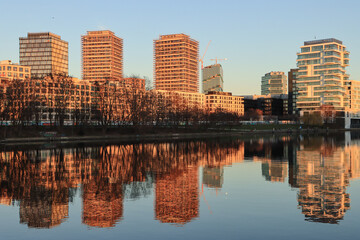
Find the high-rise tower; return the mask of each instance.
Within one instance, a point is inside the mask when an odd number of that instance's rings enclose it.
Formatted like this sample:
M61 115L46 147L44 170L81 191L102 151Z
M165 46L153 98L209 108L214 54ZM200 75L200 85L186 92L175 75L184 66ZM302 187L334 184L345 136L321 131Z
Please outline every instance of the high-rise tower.
M55 34L48 32L43 33L28 33L27 37L23 37L19 38L20 52L20 65L27 66L31 66L31 77L43 77L50 74L68 74L68 42L61 40L61 37Z
M123 78L123 40L115 35L113 32L107 30L105 31L88 31L86 35L82 36L82 79L87 80L94 82L96 81L101 82L109 80L119 80Z
M186 92L199 92L199 84L198 80L199 74L198 70L199 48L199 43L195 40L191 39L188 35L182 34L173 34L171 35L162 35L158 40L154 40L154 68L155 86L157 90L179 91Z
M297 65L299 69L296 82L297 92L296 107L302 112L309 112L318 110L323 105L332 105L335 110L342 111L349 107L349 97L346 93L346 82L349 78L345 69L349 64L349 54L342 42L333 38L327 39L308 41L304 42L304 46L301 47L301 52L297 54Z

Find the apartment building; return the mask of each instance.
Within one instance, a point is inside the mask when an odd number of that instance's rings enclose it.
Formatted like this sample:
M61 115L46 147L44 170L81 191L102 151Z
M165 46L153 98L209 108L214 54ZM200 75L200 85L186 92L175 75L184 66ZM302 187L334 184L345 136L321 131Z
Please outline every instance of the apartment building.
M349 52L340 40L330 38L320 40L306 41L297 55L297 62L298 70L296 83L297 91L296 107L301 111L301 113L319 110L322 105L332 105L336 111L344 111L350 107L349 102L349 96L346 91L346 81L349 80L349 76L346 72L346 67L349 66Z

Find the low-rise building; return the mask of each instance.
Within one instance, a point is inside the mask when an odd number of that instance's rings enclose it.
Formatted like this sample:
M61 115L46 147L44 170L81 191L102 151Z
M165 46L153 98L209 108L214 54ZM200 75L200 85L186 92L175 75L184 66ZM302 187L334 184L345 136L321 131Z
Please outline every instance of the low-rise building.
M244 115L244 108L243 97L241 96L233 96L232 93L228 92L222 92L210 91L205 95L206 107L210 112L214 112L219 109L219 110L236 113L239 115Z
M268 116L273 116L282 117L288 115L288 95L284 94L280 94L282 95L256 95L244 96L244 106L245 112L247 112L251 110L261 110L263 115Z
M27 66L25 66L13 63L12 62L11 60L3 60L5 61L0 61L0 77L3 78L7 78L10 80L16 79L23 80L27 78L30 78L31 74L31 67Z

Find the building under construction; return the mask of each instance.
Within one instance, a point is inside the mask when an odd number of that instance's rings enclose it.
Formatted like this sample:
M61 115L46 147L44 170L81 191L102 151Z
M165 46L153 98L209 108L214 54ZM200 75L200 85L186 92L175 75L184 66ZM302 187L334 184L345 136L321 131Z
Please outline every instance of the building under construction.
M223 92L223 70L221 65L219 64L215 64L213 65L207 66L202 69L202 92L206 94L211 91Z
M198 80L199 76L198 66L199 56L199 43L195 40L191 39L188 35L182 34L174 34L170 35L161 35L159 39L154 41L154 73L156 90L180 91L183 92L199 92L199 84Z
M105 31L88 31L86 35L82 36L82 74L83 80L87 80L93 82L103 82L109 80L118 80L122 79L123 75L123 40L115 35L113 32L107 30Z

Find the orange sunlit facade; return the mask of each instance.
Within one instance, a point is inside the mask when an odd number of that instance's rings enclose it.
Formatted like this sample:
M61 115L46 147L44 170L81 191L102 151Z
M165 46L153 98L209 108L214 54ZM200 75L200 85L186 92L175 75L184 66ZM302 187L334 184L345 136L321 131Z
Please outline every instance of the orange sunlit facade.
M46 76L50 74L61 74L68 75L68 42L62 40L60 36L49 32L43 32L39 33L28 33L26 37L20 37L19 40L20 54L19 59L20 65L27 66L31 67L31 76L37 78Z
M243 97L239 96L233 96L232 93L228 92L221 92L209 91L205 96L205 101L207 109L211 112L216 112L214 111L219 110L236 113L239 115L244 115L244 108Z
M176 170L170 174L166 174L163 176L158 176L156 183L156 190L155 211L156 219L164 223L172 223L183 224L189 222L194 218L198 217L199 212L198 167L189 167L188 169L177 171Z
M31 74L31 67L27 66L23 66L18 64L13 63L9 60L3 60L5 61L0 61L0 78L6 78L10 80L16 79L23 80L27 78L30 78Z
M154 73L156 90L180 91L183 92L199 92L199 80L198 82L199 74L198 68L199 52L199 43L195 40L190 38L190 36L183 34L173 34L169 35L161 35L159 39L154 40Z
M105 31L88 31L87 34L82 36L82 72L83 80L87 80L93 82L102 82L110 80L118 80L122 79L123 75L123 40L115 35L113 32L107 30Z
M121 81L123 87L128 88L132 88L141 90L145 90L145 79L131 77L129 78L123 78Z

